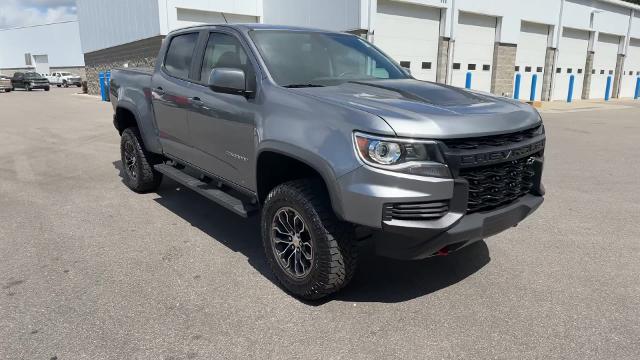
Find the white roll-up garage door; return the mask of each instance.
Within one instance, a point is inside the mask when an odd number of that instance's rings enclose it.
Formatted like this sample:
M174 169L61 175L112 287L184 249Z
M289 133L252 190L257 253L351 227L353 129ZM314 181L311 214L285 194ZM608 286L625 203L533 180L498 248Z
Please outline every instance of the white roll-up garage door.
M594 47L594 55L592 75L589 96L590 99L601 99L605 98L605 94L607 79L610 78L609 96L611 96L612 89L617 58L620 42L620 36L618 36L600 33Z
M467 73L471 73L471 88L482 91L489 92L491 87L491 71L493 64L493 56L497 19L494 17L461 12L458 19L457 34L455 38L454 59L453 63L452 82L454 86L464 87L466 82Z
M426 6L389 1L378 1L374 38L374 43L404 67L410 68L412 75L416 78L422 80L435 81L440 25L440 9Z
M542 82L544 71L546 52L548 45L549 29L549 25L537 24L522 21L516 56L516 63L515 73L520 75L520 79L519 99L530 100L532 80L535 74L536 78L535 100L541 100Z
M620 97L628 97L626 98L634 97L637 82L640 77L640 39L631 38L630 40L626 58L624 62L624 70L621 79L621 84Z
M570 79L573 74L574 79L574 83L572 95L572 99L580 99L581 97L584 75L584 70L589 43L589 32L570 28L564 28L558 50L558 57L554 77L553 94L552 99L559 100L567 100Z

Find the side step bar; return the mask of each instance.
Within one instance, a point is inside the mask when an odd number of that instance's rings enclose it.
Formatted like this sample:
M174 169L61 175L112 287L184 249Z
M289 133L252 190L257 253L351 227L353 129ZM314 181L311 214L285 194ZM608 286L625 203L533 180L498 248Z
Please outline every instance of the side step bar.
M167 176L175 181L224 207L229 210L237 214L246 218L253 212L257 210L257 206L245 203L241 200L233 196L226 192L199 180L172 166L164 164L154 165L155 170Z

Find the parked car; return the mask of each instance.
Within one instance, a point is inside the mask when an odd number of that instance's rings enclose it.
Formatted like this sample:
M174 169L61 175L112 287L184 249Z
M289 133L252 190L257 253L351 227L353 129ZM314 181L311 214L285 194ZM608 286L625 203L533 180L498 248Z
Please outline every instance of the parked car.
M55 72L50 75L42 74L49 80L50 84L55 85L58 87L67 87L71 85L74 85L78 87L82 86L81 82L81 78L79 75L73 74L69 72Z
M43 89L46 91L50 91L50 84L48 80L39 74L35 72L16 72L12 79L12 85L14 89L21 88L30 91L34 89Z
M2 75L0 75L0 91L9 92L13 90L12 82L10 77Z
M164 175L243 217L260 213L262 241L268 263L283 287L296 296L314 300L339 290L350 281L356 268L359 239L370 238L379 254L402 259L417 259L447 254L476 241L514 227L542 205L544 190L541 180L546 136L540 115L533 107L513 100L436 83L416 80L372 44L354 35L299 28L263 25L211 25L182 29L170 33L164 41L154 69L121 69L112 71L111 100L114 110L114 124L121 137L121 155L124 183L135 192L150 192L158 187Z

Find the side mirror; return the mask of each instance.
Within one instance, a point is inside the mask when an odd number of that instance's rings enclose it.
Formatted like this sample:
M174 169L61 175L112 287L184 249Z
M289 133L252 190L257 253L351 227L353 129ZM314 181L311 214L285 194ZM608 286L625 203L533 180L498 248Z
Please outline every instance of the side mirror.
M245 73L242 69L230 68L218 68L211 71L207 85L214 91L224 93L243 95L249 94L253 92L247 85L247 79Z

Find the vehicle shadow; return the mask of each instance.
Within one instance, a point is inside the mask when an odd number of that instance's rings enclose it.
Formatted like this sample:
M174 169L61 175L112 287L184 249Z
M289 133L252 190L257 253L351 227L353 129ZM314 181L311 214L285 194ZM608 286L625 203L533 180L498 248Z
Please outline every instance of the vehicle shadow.
M338 293L322 300L304 303L313 306L317 306L332 301L367 302L377 302L392 303L405 301L424 296L454 284L473 274L489 263L490 259L488 247L483 240L470 245L448 256L431 258L415 261L402 261L376 256L370 243L363 242L362 246L357 273L349 286ZM159 197L153 200L188 222L231 250L243 254L251 266L271 281L277 284L277 280L270 270L263 251L260 233L260 220L258 215L247 219L238 216L197 194L187 189L170 179L165 178L161 186L156 192ZM121 161L115 161L113 166L119 170L122 177Z

